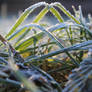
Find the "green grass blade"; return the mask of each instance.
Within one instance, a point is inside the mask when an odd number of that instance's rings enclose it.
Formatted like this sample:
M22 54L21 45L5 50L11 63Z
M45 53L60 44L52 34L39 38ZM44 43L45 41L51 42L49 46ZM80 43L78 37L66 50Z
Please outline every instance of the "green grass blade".
M45 15L48 11L48 8L46 6L36 17L33 22L34 23L38 23ZM30 28L24 31L23 32L22 36L20 37L19 38L15 44L16 45L27 35L32 28ZM26 31L28 32L25 32Z
M12 40L19 36L22 36L20 35L24 33L22 32L24 32L29 28L25 27L23 27L21 28L12 34L10 35L12 36L8 37L8 41Z
M10 31L6 36L6 38L10 36L17 28L28 16L33 10L43 5L47 5L46 4L45 2L40 2L38 3L33 5L25 10L19 18L11 29Z
M35 39L39 40L43 37L43 33L39 33L36 35L34 35L29 38L24 40L20 43L17 45L16 45L15 49L17 50L24 49L33 44L34 39L37 38Z
M69 11L65 9L65 7L61 4L57 2L52 4L54 6L56 6L61 9L61 11L65 13L69 18L73 20L78 24L80 24L80 23Z
M64 21L59 12L53 7L51 8L50 9L51 13L57 18L59 22L64 22Z
M29 33L30 29L27 29L23 31L25 32L21 34L23 35L19 35L19 37L15 44L14 43L15 46L20 43L21 39L22 41L24 37ZM17 35L17 37L18 37L18 36Z
M40 21L45 15L48 11L49 10L47 6L36 16L36 19L32 22L35 23L36 23Z

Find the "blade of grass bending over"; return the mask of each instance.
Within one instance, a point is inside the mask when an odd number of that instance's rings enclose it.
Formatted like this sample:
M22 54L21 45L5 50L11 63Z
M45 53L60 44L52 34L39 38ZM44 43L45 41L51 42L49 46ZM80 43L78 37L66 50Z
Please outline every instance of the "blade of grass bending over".
M41 33L37 33L37 34L32 36L27 39L22 41L19 45L16 46L16 49L24 48L25 46L25 48L31 45L32 45L34 37L35 38L39 39L38 40L45 36L43 32L39 32ZM74 26L83 27L80 25L67 25L63 23L59 23L61 24L56 24L56 25L51 27L47 29L48 31L52 32L58 29L62 28L62 29L67 27L70 26ZM18 32L19 32L23 29L27 27L27 25L23 26L25 27L20 28L20 30L18 30L14 33L16 34L11 35L9 39L14 39L14 36L18 34ZM88 29L85 29L89 32L90 32ZM92 34L91 32L90 35L91 34Z
M5 36L6 38L10 36L17 28L28 16L33 10L43 5L48 5L44 2L40 2L38 3L33 5L25 10L19 18L11 29L9 33Z
M24 26L19 29L8 38L8 41L12 40L17 37L18 34L19 36L19 32L21 35L22 32L21 31L25 29L31 29L33 27L28 26L31 24L28 24ZM51 32L53 32L54 31L62 28L63 29L67 27L67 26L69 26L64 23L59 23L61 24L57 24L48 28L47 30ZM39 33L43 33L43 34L45 33L41 32ZM38 32L37 36L39 34Z
M50 5L55 6L59 8L60 8L60 10L66 14L69 18L73 20L78 24L80 24L80 23L69 11L65 9L65 7L61 4L57 2L53 3Z
M52 12L59 21L59 22L63 22L63 18L61 17L59 12L53 7L51 8L52 7L48 8L50 6L46 6L36 17L36 19L34 19L33 23L38 23L45 15L49 10L50 8L51 10L50 11ZM29 31L33 28L29 28L29 29L26 29L22 31L21 29L22 32L18 35L20 35L23 34L23 36L20 37L16 44L17 45L21 39L25 37L25 34L22 33L24 33L24 31L26 31L30 30ZM29 32L25 32L27 35L28 33ZM7 40L13 40L11 39L7 38L9 39ZM18 36L17 34L16 38Z
M46 6L36 17L36 18L33 22L33 23L37 23L38 22L45 16L48 11L49 11L48 6Z
M53 7L51 7L50 10L51 13L56 17L59 22L64 22L64 21L62 17L58 11Z
M83 28L81 25L75 25L77 24L73 25L67 25L64 23L59 23L61 24L56 24L56 25L48 28L47 30L51 32L53 32L54 31L62 28L63 29L70 26L77 26ZM31 25L29 24L27 25L26 25L21 28L11 35L8 39L9 40L14 40L12 39L16 38L16 36L22 33L21 31L23 30L32 28L33 27L28 27L28 25ZM36 38L40 38L38 40L43 37L45 36L43 34L45 33L41 32L40 32L38 33L35 35L34 35L23 41L22 42L22 43L21 43L17 46L18 48L20 44L21 45L23 43L26 43L26 40L28 43L29 39L32 43L32 39L35 37ZM88 31L88 33L92 34L88 29L84 29ZM32 44L31 42L30 45Z
M47 58L53 56L63 53L70 51L77 50L79 50L83 47L90 45L92 45L92 40L88 40L90 41L83 42L79 44L75 45L65 48L55 51L52 52L45 55L40 56L33 58L32 58L29 60L25 62L24 63L24 64L28 64L32 62L36 62L38 60Z
M39 29L49 36L52 40L56 42L59 47L62 48L63 47L54 36L55 35L50 34L52 33L46 30L45 29L45 28L37 24L30 24L27 26L37 28Z
M63 29L70 26L75 26L85 29L88 33L90 37L92 37L92 33L88 28L78 24L76 24L70 25L72 24L68 25L64 23L59 23L61 24L57 24L48 28L47 30L50 32L53 32L54 31L62 28ZM29 27L27 26L31 24L28 24L19 29L8 38L8 40L12 40L17 37L17 35L21 34L22 32L20 31L27 29L31 29L33 27ZM36 35L40 35L41 34L43 38L43 34L45 33L41 32L39 33L38 33L34 36L39 37ZM31 37L30 38L31 40ZM23 42L24 42L24 41L23 40Z
M36 17L33 21L33 23L38 23L45 15L48 11L48 7L46 6ZM32 28L33 27L28 28L27 30L22 31L22 33L18 35L20 35L22 36L20 37L19 38L15 44L15 47L19 42L20 44L20 42L29 32ZM28 32L25 32L26 31ZM22 34L23 35L21 35L21 34ZM17 37L17 36L16 35L16 37Z
M16 46L16 49L22 48L20 47L25 45L22 45L29 42L29 45L28 46L32 44L31 42L33 42L33 38L37 38L38 40L45 36L46 34L43 33L45 32L40 32L30 37L25 40L24 40L19 44ZM27 29L33 28L29 26L31 25L29 24L27 25L26 25L21 28L11 35L8 39L9 40L13 40L22 30ZM47 29L49 32L52 32L58 29L62 29L60 28L64 29L66 26L67 28L67 25L63 23L59 23L61 24L57 24Z
M63 18L61 17L59 12L53 7L47 4L47 6L37 15L35 21L34 19L33 23L36 23L40 21L45 15L49 10L51 7L51 10L50 10L54 15L60 22L63 22ZM19 41L23 38L24 38L25 35L24 35L20 37L16 44L20 42ZM23 15L19 18L19 19L15 25L19 24L18 23L19 20L20 22L20 18L21 19ZM20 36L23 32L24 33L25 30L29 30L27 29L26 29L19 34ZM11 35L13 32L10 33L10 34ZM11 30L14 29L13 27ZM27 31L26 34L28 33ZM48 9L48 7L49 7L49 8ZM18 26L17 25L17 27L18 27ZM31 28L30 29L31 31ZM17 37L17 36L16 35L16 37ZM9 38L8 39L9 41Z

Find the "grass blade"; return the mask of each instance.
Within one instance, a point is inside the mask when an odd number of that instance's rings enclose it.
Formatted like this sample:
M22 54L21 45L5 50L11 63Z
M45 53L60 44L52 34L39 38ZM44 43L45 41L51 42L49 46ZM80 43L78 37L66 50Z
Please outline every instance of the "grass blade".
M80 24L80 23L69 11L65 9L65 7L61 4L57 2L55 3L52 4L52 5L57 7L61 9L61 11L65 13L69 18L73 20L78 24Z
M17 51L18 50L22 48L23 48L23 49L28 47L29 46L33 44L33 39L36 38L39 40L47 34L44 34L44 32L39 32L41 33L37 33L37 34L30 37L26 39L16 46ZM52 32L58 29L62 28L62 29L68 26L63 23L59 23L61 24L56 24L56 25L51 27L47 29L49 32ZM14 35L13 34L10 39L12 38L13 40L14 38L13 39ZM27 27L27 25L24 27L23 28ZM17 31L18 32L21 30ZM29 25L30 25L30 24L29 23Z
M33 22L34 23L38 23L45 15L48 11L48 8L46 6L36 17ZM19 37L19 38L15 44L16 45L27 35L32 28L28 28L30 29L25 30L21 33L24 33L20 36L22 37ZM28 32L25 32L26 31Z
M10 36L17 28L28 16L33 10L43 5L47 5L46 4L45 2L40 2L38 3L33 5L25 10L19 18L11 29L10 31L6 36L6 38Z
M53 7L51 8L50 9L51 13L53 13L53 15L57 18L59 22L64 22L63 19L58 11Z

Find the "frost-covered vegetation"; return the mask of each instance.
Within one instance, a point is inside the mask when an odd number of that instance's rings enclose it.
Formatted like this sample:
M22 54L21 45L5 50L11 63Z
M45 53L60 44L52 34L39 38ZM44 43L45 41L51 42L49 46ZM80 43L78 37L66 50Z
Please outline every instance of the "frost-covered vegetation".
M4 38L2 34L0 34L0 41L1 39L0 48L0 92L88 92L92 89L91 85L91 81L90 83L88 82L92 80L91 73L91 60L92 60L91 55L87 58L88 51L90 48L90 52L91 54L92 39L92 19L90 15L88 15L88 22L83 16L81 6L79 6L79 10L76 10L73 5L73 8L75 15L73 15L67 10L65 8L62 4L58 3L59 2L49 4L44 2L40 2L38 3L33 5L26 9L17 20L16 22L5 36ZM40 22L45 16L48 12L51 12L55 18L56 20L57 18L58 23L51 25L47 22ZM29 24L21 25L28 16L35 10L39 10L38 9L43 6L43 8L40 12ZM62 15L60 14L60 10L65 14L68 19L64 20ZM67 80L69 75L69 81ZM73 71L74 68L78 68L74 70ZM53 22L53 19L50 20ZM72 75L71 73L72 70Z

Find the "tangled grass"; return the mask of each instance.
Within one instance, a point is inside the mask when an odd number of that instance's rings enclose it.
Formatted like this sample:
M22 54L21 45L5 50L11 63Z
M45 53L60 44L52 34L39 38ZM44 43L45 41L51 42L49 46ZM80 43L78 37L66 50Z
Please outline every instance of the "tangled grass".
M63 92L61 91L65 92L80 92L80 89L84 90L78 86L73 86L73 88L68 88L64 86L67 81L67 78L70 73L71 75L71 70L80 66L80 62L85 58L87 57L88 50L91 48L92 44L92 26L91 28L92 23L92 19L90 15L88 15L88 22L83 16L81 6L79 6L79 10L76 10L73 6L73 8L75 15L73 15L61 4L57 2L49 4L45 2L40 2L38 3L33 5L26 9L21 15L16 22L11 28L8 34L4 37L0 34L0 39L2 43L0 43L0 49L1 47L0 56L0 92ZM41 24L40 20L42 20L48 12L51 12L55 17L58 21L58 24L52 25L52 26L45 23ZM31 13L36 9L37 11L38 9L43 6L43 8L40 12L30 24L27 24L21 27L19 27L29 15L29 13L31 17ZM68 19L65 21L58 10L58 8L66 15ZM29 77L25 76L26 74L30 69L30 74L28 73ZM79 90L74 91L74 87L75 88L79 88ZM34 85L39 82L40 84L38 85ZM12 44L13 40L15 42ZM88 71L86 72L92 72L90 71L92 70ZM80 77L81 73L80 75L77 77ZM29 83L29 79L31 79L30 81ZM45 72L41 71L44 70ZM72 79L71 76L70 79ZM65 87L63 91L62 87L63 89ZM36 74L35 72L36 69ZM77 80L72 80L75 81ZM84 91L87 92L89 91Z

